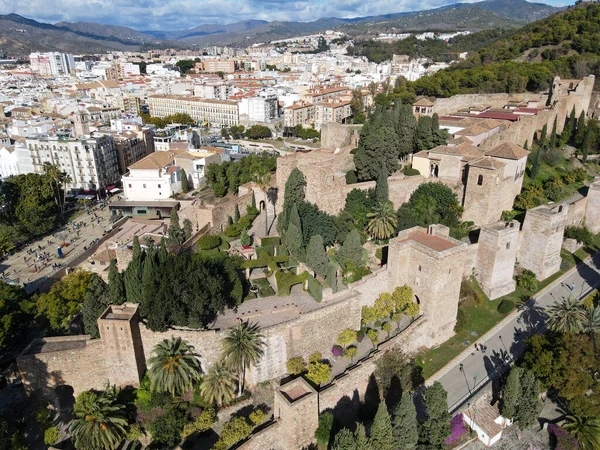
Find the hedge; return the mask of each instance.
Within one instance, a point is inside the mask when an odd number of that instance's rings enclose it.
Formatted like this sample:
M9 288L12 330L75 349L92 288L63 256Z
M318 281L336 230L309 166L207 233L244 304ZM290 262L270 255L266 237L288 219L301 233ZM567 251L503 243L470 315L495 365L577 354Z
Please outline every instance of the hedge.
M221 238L217 235L205 235L199 239L198 244L198 250L211 250L220 246L221 244Z
M318 302L322 301L322 293L323 287L319 281L311 275L307 273L308 289L308 290L311 296Z
M224 231L225 234L230 237L236 237L240 235L242 227L238 224L230 224Z
M409 176L413 176L420 175L420 171L411 167L408 166L407 165L403 171L404 175Z
M275 236L276 237L265 237L261 238L261 246L276 246L281 244L281 242L280 238Z
M510 312L514 309L514 302L506 299L501 301L497 308L498 312L502 314L506 314Z
M307 272L297 275L291 272L277 272L275 275L277 283L278 291L278 295L285 296L290 295L292 286L299 284L304 282L308 274Z

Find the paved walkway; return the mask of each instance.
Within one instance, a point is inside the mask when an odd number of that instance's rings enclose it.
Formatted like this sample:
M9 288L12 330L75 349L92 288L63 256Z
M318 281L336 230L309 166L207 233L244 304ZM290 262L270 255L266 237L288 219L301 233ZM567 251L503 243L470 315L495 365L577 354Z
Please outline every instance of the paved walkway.
M512 313L495 327L474 343L487 347L485 353L475 349L473 344L445 367L429 379L427 383L439 380L448 392L448 403L452 411L465 403L472 393L484 386L490 379L494 380L507 368L509 363L520 356L524 350L526 338L536 333L543 332L545 325L544 309L570 294L582 299L600 285L600 252L594 257L572 269L541 292L523 308ZM574 290L569 289L574 284Z

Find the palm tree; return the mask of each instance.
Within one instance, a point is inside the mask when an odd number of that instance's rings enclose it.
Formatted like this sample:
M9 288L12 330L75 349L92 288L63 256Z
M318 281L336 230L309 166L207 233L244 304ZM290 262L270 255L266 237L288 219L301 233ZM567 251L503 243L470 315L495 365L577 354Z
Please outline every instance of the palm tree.
M583 325L583 331L589 335L594 347L594 353L597 354L597 343L595 337L597 333L600 333L600 306L596 307L591 306L585 310L585 319Z
M44 174L48 175L52 180L52 190L55 197L55 202L59 208L61 215L64 213L66 190L66 185L72 181L70 177L66 172L62 171L55 165L45 162L43 165L43 170ZM61 200L61 186L63 195Z
M547 310L548 318L547 322L550 329L557 332L564 333L581 333L586 319L585 307L578 300L572 297L562 299L558 302L550 306Z
M372 237L380 240L387 239L392 236L395 231L397 224L397 220L396 213L391 202L387 202L379 203L375 209L375 210L367 214L367 219L369 219L367 226L367 230Z
M215 402L220 405L230 401L235 397L235 382L232 374L228 369L223 361L218 361L209 368L207 373L203 378L202 383L200 387L200 391L204 399L210 402Z
M600 450L600 418L592 417L583 417L568 415L566 418L566 422L563 428L572 434L577 439L581 446L582 450Z
M223 356L226 363L229 368L237 373L239 389L238 396L242 395L245 379L245 373L252 365L256 365L264 353L263 348L265 344L258 325L240 322L238 326L230 328L223 342Z
M127 422L125 415L125 407L116 403L115 398L109 394L86 391L78 396L74 408L75 417L71 422L69 428L76 448L84 450L113 450L125 438Z
M152 391L165 392L169 392L174 396L193 389L193 384L200 380L201 370L200 362L196 354L193 353L194 347L190 345L185 341L180 338L171 337L170 339L165 339L154 347L153 352L155 356L152 357L148 360L149 366L150 387Z

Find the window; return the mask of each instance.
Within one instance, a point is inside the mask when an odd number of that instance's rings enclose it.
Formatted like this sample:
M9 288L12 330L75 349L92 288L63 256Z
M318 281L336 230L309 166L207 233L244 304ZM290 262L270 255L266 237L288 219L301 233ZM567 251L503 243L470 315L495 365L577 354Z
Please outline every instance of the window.
M506 248L507 250L510 249L511 245L509 241L507 244L506 242Z
M128 188L131 188L133 186L130 184L128 184Z
M138 210L137 212L139 215L143 215L147 214L147 210Z
M477 181L477 185L481 186L483 183L483 176L481 175L479 175Z
M146 184L143 184L143 188L146 188L147 187Z
M418 269L418 271L421 272L422 270L422 268L419 264Z
M158 184L158 188L160 189L161 188L161 184Z

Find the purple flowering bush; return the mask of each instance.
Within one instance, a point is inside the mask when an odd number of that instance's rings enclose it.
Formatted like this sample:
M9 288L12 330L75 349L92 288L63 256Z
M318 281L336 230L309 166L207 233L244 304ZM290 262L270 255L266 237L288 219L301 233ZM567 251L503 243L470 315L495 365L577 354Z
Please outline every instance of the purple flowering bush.
M555 438L556 442L555 450L579 450L581 447L579 443L569 432L565 430L557 424L550 424L548 427L548 433Z
M445 444L452 444L460 440L461 438L468 430L463 420L463 414L458 414L453 417L450 423L451 427L451 435L446 439Z
M343 353L343 349L342 347L338 345L334 345L331 351L333 356L336 357L341 356Z

